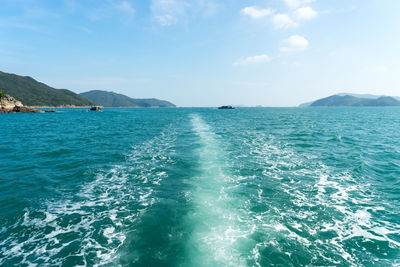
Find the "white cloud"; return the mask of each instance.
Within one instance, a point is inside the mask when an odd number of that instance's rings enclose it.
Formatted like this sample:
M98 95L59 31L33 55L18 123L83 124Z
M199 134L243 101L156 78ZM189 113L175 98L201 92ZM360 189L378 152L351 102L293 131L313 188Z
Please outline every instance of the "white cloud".
M211 0L198 0L197 6L201 11L202 14L206 16L210 16L215 14L217 11L220 5Z
M171 25L176 23L176 18L172 15L166 14L161 15L155 16L155 18L162 26L166 26Z
M185 7L186 3L178 0L153 0L152 2L151 9L154 17L162 26L166 26L174 24L177 22L178 18L185 15Z
M302 5L311 3L315 1L316 0L284 0L285 4L290 8L295 9Z
M173 25L178 23L182 21L186 22L190 19L200 16L210 16L215 14L218 8L218 4L216 4L214 0L194 0L190 1L184 0L152 0L151 8L152 14L154 18L160 25L165 26Z
M78 29L89 34L93 33L94 32L90 29L84 26L77 26Z
M240 60L234 63L233 62L233 66L247 65L252 64L263 63L268 62L271 60L269 56L265 54L261 54L263 55L252 56L240 59Z
M317 12L310 7L311 6L305 6L307 7L298 8L294 13L294 14L297 19L301 19L306 20L315 18L317 16Z
M245 15L249 16L254 19L260 19L264 17L268 16L272 13L272 9L268 8L269 9L264 9L254 6L250 6L242 9L241 12L244 16Z
M122 1L116 5L116 8L125 13L131 16L133 16L135 12L135 10L132 6L128 1Z
M135 15L136 11L132 4L132 0L117 0L99 1L95 1L90 5L83 3L85 1L71 0L64 0L64 6L65 10L69 13L79 13L84 15L88 18L93 21L98 21L112 18L116 18L123 22L129 22Z
M307 49L309 45L309 41L305 38L303 36L297 35L292 35L294 36L290 36L288 39L284 40L286 46L280 48L280 51L283 52L299 51Z
M289 15L285 14L278 14L273 17L273 23L276 29L283 29L294 28L298 27L298 24L291 19Z

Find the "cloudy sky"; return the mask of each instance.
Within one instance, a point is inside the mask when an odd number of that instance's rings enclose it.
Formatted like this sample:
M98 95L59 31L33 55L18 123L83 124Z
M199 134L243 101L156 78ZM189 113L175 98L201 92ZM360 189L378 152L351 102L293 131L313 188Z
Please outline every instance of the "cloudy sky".
M400 0L142 0L0 0L0 71L30 76L57 88L66 88L79 93L94 89L115 91L133 97L155 97L172 101L180 106L215 106L225 104L244 105L293 106L322 97L341 92L400 95Z

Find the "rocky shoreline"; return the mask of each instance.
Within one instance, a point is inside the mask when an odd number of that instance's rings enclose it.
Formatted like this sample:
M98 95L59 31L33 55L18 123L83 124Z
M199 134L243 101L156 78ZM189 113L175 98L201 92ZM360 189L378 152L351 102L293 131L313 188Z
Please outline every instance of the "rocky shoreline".
M44 111L25 106L19 101L10 95L4 94L0 91L0 113L40 113L44 112Z
M39 110L24 106L15 106L14 108L10 109L6 109L2 108L0 109L0 113L43 113L44 111Z

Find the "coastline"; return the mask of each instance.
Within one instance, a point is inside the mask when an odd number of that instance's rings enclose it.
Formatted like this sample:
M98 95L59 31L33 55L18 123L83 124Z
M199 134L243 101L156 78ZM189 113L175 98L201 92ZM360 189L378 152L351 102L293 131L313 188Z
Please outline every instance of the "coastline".
M63 108L89 108L92 106L29 106L30 108L41 109L45 109L52 108L50 109ZM102 107L101 105L100 107Z
M49 109L49 108L53 109L57 109L64 108L62 109L68 108L72 108L70 109L77 108L90 108L93 106L29 106L30 108L45 109ZM117 107L106 107L98 105L96 105L102 108L178 108L176 107L161 107L157 106L151 107L141 107L135 106Z

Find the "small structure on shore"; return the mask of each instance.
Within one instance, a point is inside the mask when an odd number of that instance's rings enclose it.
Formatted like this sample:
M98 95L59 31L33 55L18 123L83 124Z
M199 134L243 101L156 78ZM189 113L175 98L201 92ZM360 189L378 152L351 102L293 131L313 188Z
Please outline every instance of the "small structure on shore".
M224 106L221 106L217 108L219 109L236 109L232 106L228 105Z

